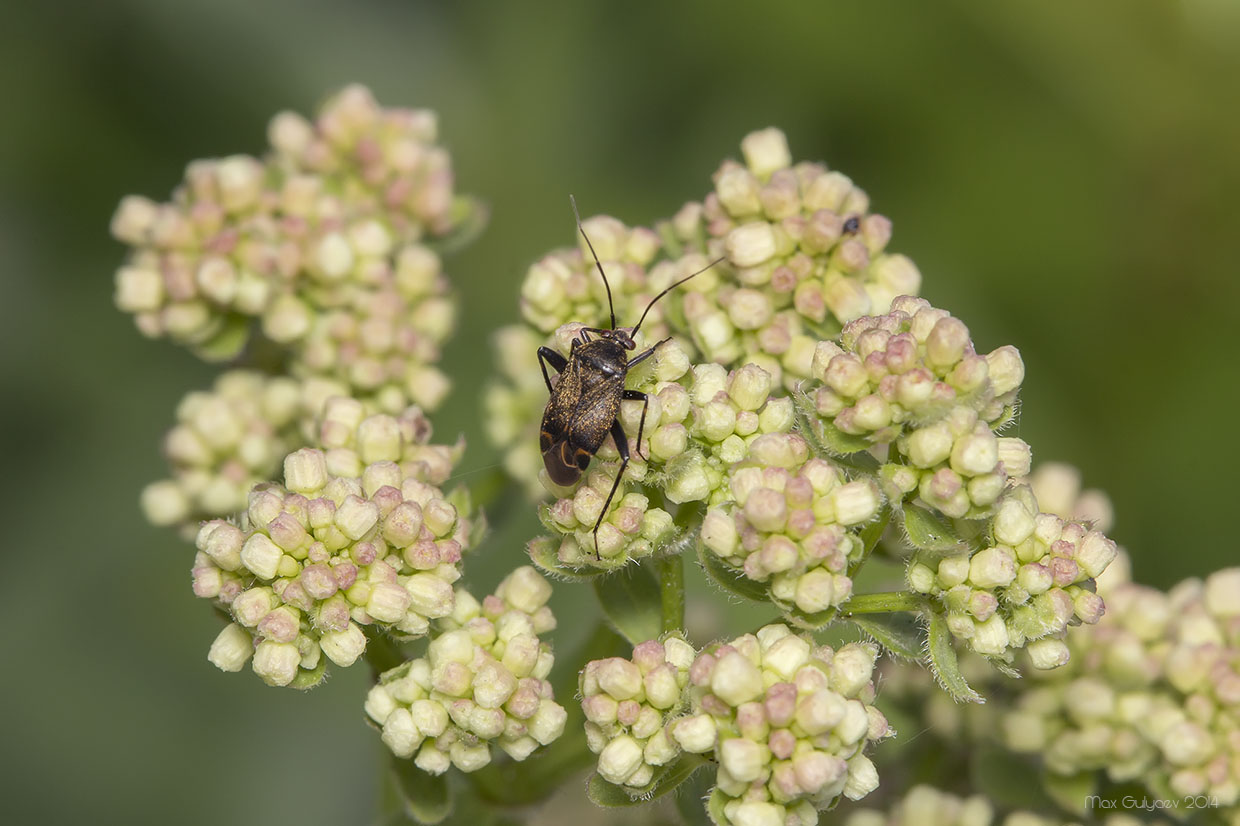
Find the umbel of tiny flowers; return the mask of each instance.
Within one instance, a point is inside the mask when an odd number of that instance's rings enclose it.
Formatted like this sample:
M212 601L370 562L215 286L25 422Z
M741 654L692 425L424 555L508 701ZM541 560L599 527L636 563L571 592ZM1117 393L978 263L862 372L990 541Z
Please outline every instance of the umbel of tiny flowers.
M353 349L379 360L396 348L408 363L432 350L444 333L442 297L446 289L436 257L419 244L449 235L475 219L476 207L454 195L450 158L436 143L436 118L427 110L381 109L365 87L349 86L324 104L313 123L289 111L274 117L269 130L271 152L263 159L241 156L193 162L171 202L160 204L136 195L123 199L112 222L113 235L134 248L130 259L117 273L116 301L148 336L168 336L210 359L229 358L241 351L252 330L251 319L261 319L263 335L282 345L310 350L320 364L330 341L340 339L349 323L362 329L337 347L336 360L350 361ZM364 391L374 390L376 368L362 360L344 368ZM412 399L407 397L386 409L395 413Z
M547 677L553 664L551 648L538 637L554 629L555 620L546 604L552 588L530 565L515 569L482 603L458 588L454 611L437 623L425 656L386 671L370 691L365 704L366 715L381 729L381 738L397 758L412 758L419 769L438 776L452 766L469 773L489 764L492 742L515 760L523 761L539 747L548 745L562 735L567 717L564 708L555 702Z
M896 296L918 292L921 274L907 257L884 252L891 235L891 221L869 211L869 199L849 178L818 163L794 164L783 132L772 128L749 134L742 142L743 164L727 160L714 175L715 189L700 202L688 203L671 220L659 225L670 249L725 256L732 272L715 290L687 293L683 310L695 342L707 358L729 364L759 363L789 387L809 374L815 341L839 330L839 325L864 315L885 313Z
M894 734L883 714L874 705L873 669L878 651L874 645L853 643L834 649L796 634L783 625L769 625L753 635L746 634L726 644L706 648L690 666L687 715L667 725L671 741L686 752L707 755L717 762L716 786L708 804L712 819L721 826L811 826L818 821L817 810L831 805L842 795L856 801L878 787L878 773L864 751L869 744Z
M607 782L640 790L651 783L657 769L668 764L681 753L680 747L668 737L668 723L684 709L690 667L697 652L677 634L662 640L650 640L637 645L630 660L618 657L588 662L579 677L582 706L586 718L585 731L589 748L599 756L598 773Z
M917 293L921 275L906 257L883 252L891 232L888 219L868 212L868 198L844 176L819 164L793 164L786 140L778 129L750 133L742 142L744 165L729 160L715 175L715 190L702 201L688 204L670 220L659 222L657 233L600 216L582 222L608 275L618 323L631 323L659 291L722 256L722 260L655 304L642 328L651 342L675 334L692 362L721 364L727 371L754 363L768 374L772 388L791 388L812 373L817 342L837 334L843 323L868 313L885 313L896 296ZM503 329L496 335L501 376L487 392L489 438L507 451L506 466L524 480L538 469L536 423L547 399L534 353L540 344L567 343L555 332L566 324L606 327L610 322L605 288L581 239L573 250L552 252L531 267L522 288L521 308L527 324Z
M1011 419L1025 368L1015 347L1001 347L984 356L976 353L965 324L921 299L901 295L885 315L861 317L848 324L838 342L820 342L814 356L815 383L806 387L807 401L814 407L816 432L823 443L844 453L882 444L889 445L888 462L880 474L886 494L896 503L913 496L950 518L977 518L988 514L1011 478L1029 473L1030 449L1021 439L998 437L994 431Z
M254 371L232 370L218 376L211 391L189 392L178 406L175 425L164 438L164 451L170 466L171 478L150 484L142 493L142 508L148 520L157 525L181 524L193 531L200 521L244 510L250 489L275 475L283 456L299 442L298 426L303 402L302 388L299 382L286 377L270 377Z
M253 670L269 684L309 687L323 679L327 658L341 666L351 665L367 647L363 626L374 626L402 638L426 635L431 620L451 614L462 549L470 545L473 525L435 486L451 466L453 450L439 451L424 443L430 435L420 411L410 410L400 419L382 415L360 419L347 439L341 411L362 405L352 399L331 405L324 426L328 450L302 448L284 460L284 485L265 484L255 487L239 525L219 520L204 523L199 532L193 574L194 594L215 601L232 620L211 647L210 660L223 670L237 671L253 656Z
M1168 799L1206 795L1226 822L1240 821L1240 601L1240 567L1217 571L1203 580L1187 579L1166 593L1109 575L1103 591L1109 605L1106 615L1097 625L1068 636L1073 662L1020 690L1002 720L1001 739L1012 750L1038 755L1054 776L1100 771L1114 782L1139 782L1153 793Z
M1010 489L1003 497L993 518L986 524L984 548L956 553L916 552L906 571L911 590L932 596L943 609L950 632L977 653L1007 661L1012 650L1027 647L1034 668L1054 668L1068 661L1069 649L1063 638L1070 624L1099 622L1106 606L1096 591L1095 580L1118 554L1116 544L1098 531L1041 511L1029 486L1021 485Z

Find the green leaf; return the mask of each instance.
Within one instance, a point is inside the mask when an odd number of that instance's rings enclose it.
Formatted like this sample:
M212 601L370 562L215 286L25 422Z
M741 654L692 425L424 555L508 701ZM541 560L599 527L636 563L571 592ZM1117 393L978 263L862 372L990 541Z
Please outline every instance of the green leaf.
M920 661L925 654L925 629L917 617L906 613L892 613L848 617L848 621L872 638L893 655L906 660Z
M816 434L823 445L829 452L842 456L853 454L868 450L873 444L867 437L848 434L840 430L831 422L817 419ZM878 465L876 459L874 465L876 470Z
M732 567L700 541L697 546L698 561L709 579L723 590L734 595L758 602L770 602L771 600L767 586L744 576L743 572Z
M645 803L655 799L673 791L689 778L706 763L706 759L694 754L684 754L673 763L658 770L649 784L639 789L628 789L608 782L596 773L591 776L587 786L587 793L591 801L600 806L608 808L627 807Z
M956 531L953 526L939 515L927 509L913 505L905 505L903 514L905 531L910 542L920 550L939 554L954 553L968 550L968 544Z
M1098 775L1094 772L1084 772L1072 775L1062 775L1046 772L1043 776L1043 785L1048 795L1063 809L1073 814L1082 816L1088 814L1088 798L1095 793Z
M445 820L452 813L452 803L446 775L431 775L417 768L412 760L393 757L391 762L401 799L400 803L406 814L418 823L428 826L433 826Z
M596 578L593 582L596 595L608 620L625 639L635 646L642 642L657 638L663 630L663 615L661 591L656 578L645 566L631 564L605 577Z
M555 578L571 582L589 582L607 573L607 569L597 568L570 568L561 563L558 556L558 539L550 536L541 536L527 542L527 551L533 564L544 572Z
M952 635L943 616L939 614L932 614L928 626L928 661L940 685L958 702L985 703L984 699L968 685L960 670Z

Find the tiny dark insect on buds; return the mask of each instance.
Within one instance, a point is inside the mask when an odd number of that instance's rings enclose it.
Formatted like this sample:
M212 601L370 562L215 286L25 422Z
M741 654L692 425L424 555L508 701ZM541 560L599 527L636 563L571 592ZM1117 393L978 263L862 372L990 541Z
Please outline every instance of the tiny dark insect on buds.
M556 485L565 486L576 483L610 432L621 459L621 464L593 530L596 560L600 558L598 546L598 533L630 459L628 438L618 418L622 400L642 401L643 405L637 436L639 456L648 404L646 393L624 388L628 370L650 357L671 338L663 339L631 358L626 354L636 348L635 338L647 315L656 302L677 287L723 260L718 258L701 269L673 283L653 298L633 328L617 328L610 286L600 261L582 225L575 201L570 195L577 226L593 257L607 292L611 327L607 328L583 327L572 341L568 358L546 345L537 350L541 370L550 395L540 427L540 447L548 476ZM548 363L561 375L554 387L547 371Z

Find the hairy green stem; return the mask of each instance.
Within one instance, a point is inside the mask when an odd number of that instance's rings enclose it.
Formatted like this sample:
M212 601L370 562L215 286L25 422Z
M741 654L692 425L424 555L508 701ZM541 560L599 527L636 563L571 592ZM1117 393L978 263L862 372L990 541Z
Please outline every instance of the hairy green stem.
M684 624L685 597L684 586L684 569L683 554L676 554L659 560L658 565L663 621L663 631L667 632L682 629Z
M907 591L894 591L855 595L841 607L841 612L845 614L858 614L904 612L914 612L920 610L923 606L923 600L921 596Z

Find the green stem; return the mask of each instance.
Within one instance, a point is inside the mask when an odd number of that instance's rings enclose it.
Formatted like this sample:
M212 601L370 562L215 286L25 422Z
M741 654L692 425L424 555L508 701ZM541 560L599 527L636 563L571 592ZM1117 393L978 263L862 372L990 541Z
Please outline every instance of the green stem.
M923 607L923 599L920 595L905 591L897 591L855 595L846 603L841 608L843 614L858 614L904 612L917 612Z
M682 629L684 624L685 597L684 584L684 569L683 554L676 554L659 560L658 565L663 621L663 631L667 632Z

